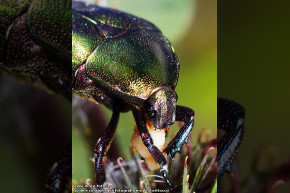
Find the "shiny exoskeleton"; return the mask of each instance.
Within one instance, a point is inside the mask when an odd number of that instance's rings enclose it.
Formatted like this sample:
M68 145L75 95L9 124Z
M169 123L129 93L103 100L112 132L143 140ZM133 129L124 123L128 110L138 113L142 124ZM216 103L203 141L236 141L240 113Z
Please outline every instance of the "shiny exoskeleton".
M71 100L71 68L70 64L71 56L71 0L62 1L54 0L51 1L47 0L25 0L21 1L13 0L5 1L0 1L1 10L0 14L0 66L1 72L10 75L35 86L64 95L67 99Z
M238 151L240 145L242 141L244 132L244 127L245 111L243 107L237 103L229 100L225 99L218 98L217 103L217 117L218 117L217 121L217 125L218 129L221 129L225 131L224 135L221 139L218 144L217 169L217 178L219 182L225 172L230 172L234 160Z
M21 0L0 0L0 74L4 74L15 77L20 80L45 90L63 95L69 100L71 100L71 66L70 62L71 58L71 0ZM62 157L55 163L48 176L46 186L46 192L71 192L71 142L64 152Z
M175 90L178 81L179 71L179 63L176 55L169 41L155 25L143 19L114 9L104 8L92 5L87 6L83 3L73 2L72 23L72 62L73 92L86 98L103 104L113 111L112 118L103 135L97 142L95 149L95 161L96 179L98 184L103 184L106 178L103 161L103 157L108 150L118 123L120 112L132 111L135 119L138 130L143 142L155 160L160 166L160 170L169 186L173 184L168 180L167 171L167 162L162 152L154 146L152 139L146 127L146 122L151 121L156 129L162 129L171 125L176 121L181 121L185 123L178 133L171 141L166 148L164 152L173 157L187 141L190 135L194 122L194 111L187 107L176 105L177 97Z

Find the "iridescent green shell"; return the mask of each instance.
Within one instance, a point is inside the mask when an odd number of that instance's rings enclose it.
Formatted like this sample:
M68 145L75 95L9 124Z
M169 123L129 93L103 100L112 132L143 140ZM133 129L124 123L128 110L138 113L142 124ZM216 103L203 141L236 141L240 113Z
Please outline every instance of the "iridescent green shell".
M71 15L72 9L71 11L72 1L70 0L0 0L0 53L2 53L1 49L5 48L6 37L11 27L20 15L25 15L27 19L27 24L29 32L34 42L39 45L49 50L53 53L56 54L67 61L71 60Z
M162 86L166 85L170 86L174 89L178 81L179 65L177 58L169 40L160 32L160 30L151 23L135 16L116 10L95 6L73 9L73 53L72 60L74 72L82 64L86 64L86 72L89 77L95 84L112 92L116 93L120 96L135 97L146 100L151 94L155 90Z
M61 56L67 60L71 60L71 27L72 29L71 22L72 12L71 8L72 4L71 0L36 0L31 3L27 15L28 28L30 32L36 43L48 49L52 52L57 54Z

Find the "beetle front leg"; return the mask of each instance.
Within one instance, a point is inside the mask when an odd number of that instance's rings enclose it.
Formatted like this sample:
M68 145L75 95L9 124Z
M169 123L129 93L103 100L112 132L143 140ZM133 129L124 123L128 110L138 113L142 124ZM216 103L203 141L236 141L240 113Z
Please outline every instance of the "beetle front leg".
M113 112L112 117L109 124L105 130L103 135L98 141L95 148L95 165L96 177L96 181L98 185L102 185L105 181L106 179L105 168L104 170L103 156L107 154L106 153L108 150L113 139L114 134L117 127L118 122L120 113L119 106L113 105Z
M59 160L55 162L47 176L46 181L45 188L47 193L72 192L71 191L71 181L72 175L71 171L72 167L72 145L71 141L70 141L67 146Z
M147 129L146 124L146 120L141 110L137 109L135 109L134 108L133 113L136 123L137 127L143 143L147 148L150 153L156 162L157 163L160 165L160 171L162 174L168 186L172 187L172 186L169 180L167 171L167 162L164 156L160 150L153 144L153 141Z
M217 118L218 116L217 125L218 129L221 129L225 131L225 133L221 140L218 144L218 148L217 165L218 165L217 174L218 182L225 172L230 172L233 162L237 152L242 140L244 131L244 124L245 112L243 107L235 102L224 99L218 99L218 104L217 113L218 111Z
M194 116L195 114L193 110L187 107L177 105L176 110L176 121L180 121L184 122L184 125L183 126L176 135L170 142L167 146L164 151L166 153L172 157L174 157L174 156L176 152L180 152L181 148L185 142L186 144L191 133L194 123Z

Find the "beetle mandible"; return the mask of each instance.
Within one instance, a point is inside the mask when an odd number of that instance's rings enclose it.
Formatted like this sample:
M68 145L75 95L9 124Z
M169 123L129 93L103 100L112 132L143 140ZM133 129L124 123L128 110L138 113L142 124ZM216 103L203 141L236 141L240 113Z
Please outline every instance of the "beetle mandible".
M177 95L175 91L179 75L179 63L174 50L169 41L156 26L145 20L124 12L108 8L104 8L93 5L85 6L85 4L78 2L73 2L72 23L72 66L73 92L90 100L103 104L113 111L111 119L103 135L97 142L95 149L95 167L97 184L103 184L106 178L103 161L103 157L108 150L118 123L120 112L132 111L135 119L138 130L143 142L156 162L160 165L160 170L167 184L172 187L167 174L167 162L162 152L154 145L151 137L146 127L146 121L151 121L156 129L162 129L171 125L176 121L183 121L184 125L164 150L165 153L173 157L187 141L190 135L194 122L194 111L187 107L177 105Z

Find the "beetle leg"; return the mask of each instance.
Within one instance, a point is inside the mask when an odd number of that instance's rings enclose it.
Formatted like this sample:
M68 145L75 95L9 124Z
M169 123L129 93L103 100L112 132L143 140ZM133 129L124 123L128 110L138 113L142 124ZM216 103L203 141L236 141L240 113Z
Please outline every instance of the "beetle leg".
M120 113L119 106L115 105L113 105L113 112L112 117L109 123L109 124L105 130L103 135L98 141L95 148L95 162L96 180L98 185L102 185L105 181L106 179L105 168L104 170L103 156L107 154L106 153L108 150L113 139L114 134L117 127L117 125L119 118Z
M175 157L175 153L180 152L181 148L185 142L186 144L187 142L193 127L194 123L194 116L195 114L193 110L187 107L177 105L176 108L176 121L180 121L184 122L184 125L183 126L176 135L170 142L165 149L164 152L171 155L171 157Z
M72 175L71 171L72 165L71 160L72 162L72 146L71 141L67 146L59 160L55 162L50 171L46 179L46 181L45 188L47 193L66 192L71 192L71 181Z
M225 133L221 140L218 144L218 151L217 162L218 168L217 174L218 182L225 172L230 172L233 162L237 152L242 140L244 131L244 123L245 113L244 108L240 105L232 101L227 100L218 98L218 103L217 101L218 109L217 107L218 112L217 117L218 117L217 124L218 129L221 129L225 131Z
M160 171L162 174L167 184L171 187L173 187L172 186L169 180L167 172L168 171L167 166L167 162L164 156L160 150L153 144L153 141L147 129L146 124L146 120L144 116L140 110L139 109L135 109L134 108L133 113L136 123L137 127L143 143L147 148L154 159L160 166Z

